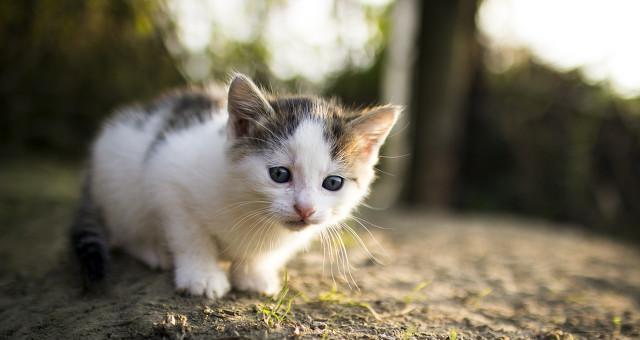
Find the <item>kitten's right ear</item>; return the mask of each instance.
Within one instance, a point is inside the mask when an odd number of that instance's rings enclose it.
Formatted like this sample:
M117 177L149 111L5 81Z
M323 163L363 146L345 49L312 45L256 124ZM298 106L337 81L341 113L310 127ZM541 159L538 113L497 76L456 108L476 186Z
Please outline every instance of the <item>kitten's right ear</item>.
M238 73L234 75L229 87L228 100L228 111L229 115L228 128L232 137L236 138L251 135L256 127L261 124L265 117L273 114L273 109L262 92L247 76Z

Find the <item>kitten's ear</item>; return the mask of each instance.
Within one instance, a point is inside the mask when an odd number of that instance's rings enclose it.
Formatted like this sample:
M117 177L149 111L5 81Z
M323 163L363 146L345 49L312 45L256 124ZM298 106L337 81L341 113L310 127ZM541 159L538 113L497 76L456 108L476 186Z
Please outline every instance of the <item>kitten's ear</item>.
M262 92L247 76L238 73L234 75L229 87L228 98L228 110L229 116L228 127L232 137L241 137L251 135L256 126L267 116L273 114L273 109Z
M363 160L375 162L380 148L383 144L396 121L403 108L391 105L386 105L367 109L361 113L361 116L352 121L351 125L355 134L360 137L360 156Z

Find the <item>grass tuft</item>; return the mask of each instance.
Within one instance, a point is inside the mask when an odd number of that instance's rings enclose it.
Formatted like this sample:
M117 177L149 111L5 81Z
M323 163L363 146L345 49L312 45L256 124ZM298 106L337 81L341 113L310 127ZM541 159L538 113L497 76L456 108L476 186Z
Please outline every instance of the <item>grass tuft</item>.
M431 279L427 281L423 281L417 284L410 293L404 296L403 299L404 303L408 305L417 300L422 300L427 298L426 294L421 291L432 283Z
M614 337L619 337L621 333L622 323L621 317L619 316L613 316L612 319L612 323L614 327L614 334L613 332Z
M404 340L408 340L414 337L417 331L417 325L415 324L410 324L401 334L401 339Z
M326 303L332 303L339 304L352 307L360 307L368 310L373 316L377 321L382 319L379 313L374 310L369 303L355 300L351 298L348 298L344 293L338 292L336 287L334 286L330 291L319 294L317 299L321 302Z
M296 296L289 296L290 289L288 283L288 276L285 271L284 276L283 285L279 293L272 298L272 303L264 304L260 304L256 306L258 315L268 327L272 328L281 324L289 317L293 302Z
M473 307L477 307L481 304L485 297L486 297L492 293L494 291L490 288L486 288L481 291L476 293L471 294L470 296L466 297L465 302L468 305Z

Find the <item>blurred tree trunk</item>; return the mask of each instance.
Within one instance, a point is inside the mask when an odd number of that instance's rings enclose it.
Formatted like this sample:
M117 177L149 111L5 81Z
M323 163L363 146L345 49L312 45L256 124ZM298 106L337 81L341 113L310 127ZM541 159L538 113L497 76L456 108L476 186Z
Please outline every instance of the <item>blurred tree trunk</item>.
M410 100L413 69L413 62L415 58L415 40L418 16L418 0L398 0L394 3L391 13L391 23L388 40L388 44L385 52L380 91L384 102L407 107ZM405 111L400 117L393 130L390 134L382 150L379 167L384 169L384 173L380 172L379 178L375 183L375 188L368 200L369 204L381 209L385 209L396 203L402 193L402 186L398 183L399 179L406 177L406 170L409 159L410 149L407 138L407 128L409 124L408 115Z
M451 205L455 188L459 154L458 149L463 131L466 101L470 90L473 74L478 61L478 45L476 39L476 31L475 16L478 5L478 0L435 0L431 1L418 1L419 14L417 31L416 54L409 107L409 143L412 148L401 199L406 203L423 205L438 208L446 208Z

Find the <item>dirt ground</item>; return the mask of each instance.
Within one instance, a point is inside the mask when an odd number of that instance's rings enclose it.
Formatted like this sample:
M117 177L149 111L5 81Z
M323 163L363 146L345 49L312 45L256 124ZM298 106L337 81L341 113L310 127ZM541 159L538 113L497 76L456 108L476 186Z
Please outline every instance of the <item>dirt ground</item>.
M35 167L18 164L0 170L0 338L19 339L167 338L172 339L312 338L433 339L581 339L640 338L640 251L638 247L579 231L573 227L505 217L437 215L399 211L366 213L366 219L386 229L371 227L377 243L361 228L357 229L372 252L384 264L375 264L353 237L345 239L354 278L360 289L349 287L334 262L332 271L328 255L317 244L287 266L288 291L277 299L235 292L216 302L175 294L170 273L152 271L123 255L114 253L111 275L105 291L88 295L82 294L77 274L69 259L65 237L77 185L75 168L42 163Z

